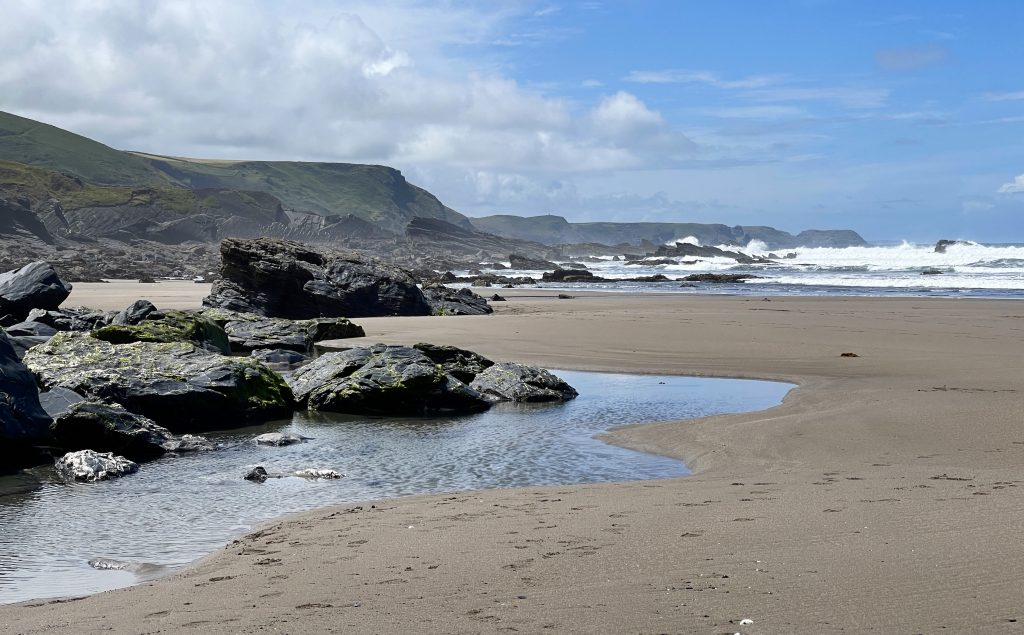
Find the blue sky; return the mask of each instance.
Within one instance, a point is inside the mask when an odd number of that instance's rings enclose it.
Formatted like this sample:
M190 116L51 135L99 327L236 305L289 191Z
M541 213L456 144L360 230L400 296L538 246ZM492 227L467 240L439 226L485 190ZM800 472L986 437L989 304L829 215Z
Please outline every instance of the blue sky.
M571 220L688 221L771 225L785 229L851 227L871 239L1024 241L1024 37L1024 2L867 2L854 0L555 2L388 2L317 1L202 3L182 0L152 4L129 2L14 3L0 35L0 109L52 122L121 148L203 157L354 161L392 164L463 213L562 214Z

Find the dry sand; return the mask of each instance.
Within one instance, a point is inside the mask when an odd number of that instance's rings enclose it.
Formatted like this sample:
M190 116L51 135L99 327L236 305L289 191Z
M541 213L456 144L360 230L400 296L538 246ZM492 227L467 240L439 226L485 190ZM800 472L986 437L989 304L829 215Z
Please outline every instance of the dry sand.
M780 379L800 383L781 406L767 411L618 429L611 441L685 459L696 474L673 480L476 492L392 500L319 510L270 524L180 573L155 582L72 601L0 608L0 632L121 632L568 633L908 633L1016 631L1024 621L1024 472L1024 344L1024 304L1012 301L834 298L759 298L580 294L570 301L526 290L511 292L492 317L361 319L370 340L407 343L426 341L464 346L491 356L564 368Z

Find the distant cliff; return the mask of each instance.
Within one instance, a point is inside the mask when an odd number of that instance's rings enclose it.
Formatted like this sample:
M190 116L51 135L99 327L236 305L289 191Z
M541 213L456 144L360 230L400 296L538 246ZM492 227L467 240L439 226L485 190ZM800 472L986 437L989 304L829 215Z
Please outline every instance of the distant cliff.
M729 226L722 224L678 223L623 223L607 222L571 223L561 216L549 215L526 217L506 215L494 215L469 219L473 226L481 231L509 238L538 242L550 245L563 244L594 243L609 245L627 244L639 245L645 241L656 244L663 244L694 236L703 245L746 245L753 240L763 241L769 249L783 249L801 246L810 247L842 247L867 245L866 241L853 230L807 230L795 235L766 226Z

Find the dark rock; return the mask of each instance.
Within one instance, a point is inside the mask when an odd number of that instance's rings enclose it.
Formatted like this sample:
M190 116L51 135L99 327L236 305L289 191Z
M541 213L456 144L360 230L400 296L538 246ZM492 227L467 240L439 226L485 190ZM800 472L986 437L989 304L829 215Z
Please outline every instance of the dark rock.
M429 315L431 310L412 276L404 270L364 256L325 250L314 250L296 242L267 239L225 239L221 244L221 279L214 284L211 294L203 302L205 306L274 317L301 319L320 317L350 317L392 315Z
M219 429L243 425L250 419L267 419L286 415L291 411L292 401L290 392L280 377L251 358L227 357L210 353L185 342L165 343L138 342L119 346L81 333L60 333L45 344L35 347L26 354L25 362L45 389L64 387L95 400L119 403L130 411L144 415L175 432L198 428Z
M165 444L172 440L172 433L147 418L128 411L118 404L110 404L82 401L72 405L63 412L55 416L50 428L53 441L58 447L66 451L72 451L90 449L99 452L112 452L135 461L145 461L158 458L166 452Z
M575 299L575 296L567 294L561 293L560 292L557 296L558 299Z
M423 293L431 307L433 315L484 315L493 313L493 309L487 304L487 300L467 288L455 290L442 286L431 286L423 289Z
M968 241L960 240L951 240L943 239L936 242L934 249L934 253L946 253L948 247L953 246L966 246L972 244Z
M666 276L662 274L656 274L649 276L640 276L630 279L630 281L639 282L662 282L671 281L671 279Z
M86 398L72 390L60 387L57 387L49 391L38 394L41 406L51 418L55 418L64 413L74 405L86 401Z
M941 275L945 273L944 271L934 268L929 267L921 271L921 275L927 275L925 276L936 275Z
M228 337L223 328L200 313L171 310L148 312L138 323L120 324L112 324L94 330L91 334L94 338L115 344L125 344L135 342L170 343L177 342L188 342L210 351L227 354L231 351ZM132 315L122 316L126 319L136 319L140 313ZM125 311L131 311L131 307Z
M363 329L345 318L321 318L309 320L292 320L266 317L250 313L241 313L220 309L206 309L200 314L224 328L232 352L245 353L262 349L274 349L289 350L305 354L312 353L314 343L327 339L342 339L365 336Z
M648 259L634 260L626 262L627 265L659 266L664 265L674 265L679 263L675 260L666 258L652 258Z
M149 284L154 284L157 282L156 281L153 277L149 276L143 276L138 279L138 283Z
M260 349L251 351L251 357L257 360L273 370L284 371L294 370L310 362L312 358L305 354L289 350L281 349Z
M109 324L116 314L112 314L83 307L71 307L52 310L35 309L30 312L25 320L37 322L48 325L59 331L89 331Z
M140 323L157 310L156 306L151 302L143 299L138 300L128 307L114 316L110 323L114 325L135 325Z
M71 285L64 283L48 263L39 260L16 270L0 273L0 315L9 315L15 318L15 322L24 320L32 309L55 309L67 298L71 291Z
M783 259L796 259L797 257L797 252L789 252L784 255Z
M22 360L27 352L33 347L47 342L51 338L48 336L10 336L9 341L14 350L16 356L18 360Z
M560 268L557 264L553 262L541 259L533 258L517 254L512 254L509 256L510 268L515 270L534 271L550 271Z
M578 397L578 392L563 380L544 369L508 362L499 362L479 373L469 386L484 395L489 401L541 402L566 401Z
M71 481L91 482L110 479L138 472L138 465L126 458L109 453L99 453L88 449L75 452L68 453L56 461L55 468L62 477Z
M361 347L339 352L327 353L296 371L288 381L298 402L312 410L321 410L357 414L416 415L486 411L489 404L482 396L448 373L422 352L411 347L376 345L368 348Z
M412 347L419 351L436 364L440 364L443 370L465 383L471 382L477 374L494 365L494 362L474 352L458 348L453 346L437 345L426 343L418 343Z
M479 288L486 288L492 286L492 281L488 279L480 278L476 278L471 281L471 286Z
M558 267L562 269L589 270L589 269L585 264L576 262L565 262L561 263L558 263Z
M51 326L40 322L28 321L11 325L4 329L9 336L14 337L43 337L47 338L57 333L57 330Z
M246 480L261 483L265 482L268 479L269 475L266 469L262 466L256 466L250 470L242 477Z
M30 465L35 459L35 453L27 448L46 440L49 432L50 418L40 405L37 386L31 372L18 358L7 336L0 331L0 470Z
M492 302L502 302L506 301L506 298L498 294L493 294L490 298L491 303Z
M591 272L587 270L565 269L557 269L552 272L547 272L542 275L542 281L549 282L595 282L604 281L605 279L595 275Z
M259 435L253 439L256 444L279 447L302 443L310 438L301 435L290 433L273 432Z
M694 282L717 283L733 283L742 282L749 279L754 279L761 278L761 276L746 274L728 274L706 273L692 274L682 278L683 281Z

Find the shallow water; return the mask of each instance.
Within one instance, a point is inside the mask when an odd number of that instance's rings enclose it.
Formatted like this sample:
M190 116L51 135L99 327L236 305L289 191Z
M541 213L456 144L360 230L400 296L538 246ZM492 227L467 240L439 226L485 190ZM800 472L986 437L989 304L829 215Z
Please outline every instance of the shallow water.
M216 452L164 459L143 465L139 473L116 481L69 485L57 481L48 467L33 471L37 484L23 476L0 478L0 602L84 594L129 585L211 553L255 524L281 515L333 504L405 495L488 488L663 478L686 475L686 467L680 461L619 448L593 438L616 425L763 409L778 404L792 385L772 382L556 371L580 391L580 397L564 405L500 405L483 414L430 420L357 417L299 412L291 420L208 435L226 447ZM332 468L347 475L341 480L312 481L290 476L257 484L241 479L248 468L258 463L272 473L286 473L305 468ZM314 438L302 444L279 448L256 446L251 437L267 431L292 432ZM92 569L87 560L100 557L145 564L140 571Z

